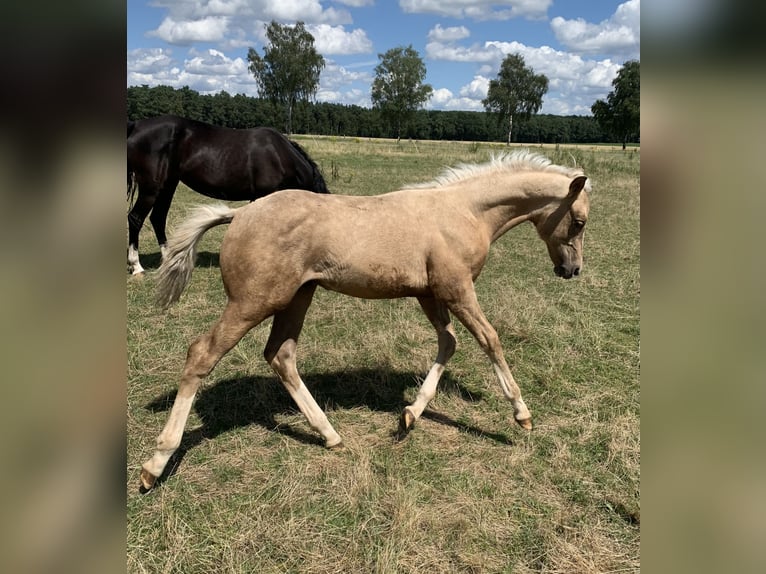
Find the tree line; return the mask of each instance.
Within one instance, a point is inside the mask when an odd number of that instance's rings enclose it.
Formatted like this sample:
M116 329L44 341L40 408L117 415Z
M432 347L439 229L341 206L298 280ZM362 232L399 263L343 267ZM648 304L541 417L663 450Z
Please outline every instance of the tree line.
M477 111L417 110L399 134L396 122L375 108L324 102L296 102L291 112L293 132L322 135L357 137L390 138L402 137L423 140L481 141L504 142L508 135L507 125L498 122L494 115ZM155 86L142 85L127 87L127 116L131 121L166 114L174 114L217 125L239 129L260 126L270 126L280 128L285 124L284 110L268 99L241 95L231 95L224 91L211 95L200 94L186 86L179 89L168 86ZM519 143L622 143L623 137L601 128L593 116L538 114L514 123L512 141Z

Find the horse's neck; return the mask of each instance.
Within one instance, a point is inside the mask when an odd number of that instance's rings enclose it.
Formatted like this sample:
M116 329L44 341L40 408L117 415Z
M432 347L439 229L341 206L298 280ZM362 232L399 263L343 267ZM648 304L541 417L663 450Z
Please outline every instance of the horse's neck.
M537 213L553 201L560 201L556 194L559 190L546 178L534 173L521 173L512 175L494 176L484 181L477 181L472 191L474 213L484 224L493 241L517 225L534 218Z

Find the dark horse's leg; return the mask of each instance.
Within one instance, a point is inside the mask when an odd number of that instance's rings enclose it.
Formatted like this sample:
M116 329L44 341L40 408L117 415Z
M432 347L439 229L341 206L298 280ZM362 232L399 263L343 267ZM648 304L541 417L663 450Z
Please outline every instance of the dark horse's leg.
M128 262L129 272L136 275L144 272L139 260L138 248L140 231L147 216L151 212L150 218L163 258L166 241L166 220L170 205L178 182L177 178L168 178L161 187L139 183L138 199L128 215L129 227L129 239Z
M140 264L138 255L139 235L145 219L151 210L155 202L158 193L156 189L150 186L139 184L138 198L130 211L128 215L129 236L128 259L128 271L134 275L143 273L144 270Z
M167 241L166 232L166 225L167 217L173 196L178 182L176 181L170 181L160 191L151 210L150 221L154 230L156 238L160 248L162 258L164 261Z

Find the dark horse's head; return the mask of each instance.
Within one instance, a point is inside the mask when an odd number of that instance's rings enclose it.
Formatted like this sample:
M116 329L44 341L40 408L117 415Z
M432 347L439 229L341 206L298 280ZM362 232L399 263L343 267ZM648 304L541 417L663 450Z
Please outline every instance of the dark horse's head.
M312 158L308 154L298 143L292 140L288 140L293 147L307 163L311 166L313 177L313 183L311 191L318 193L330 193L327 187L324 179L319 168Z

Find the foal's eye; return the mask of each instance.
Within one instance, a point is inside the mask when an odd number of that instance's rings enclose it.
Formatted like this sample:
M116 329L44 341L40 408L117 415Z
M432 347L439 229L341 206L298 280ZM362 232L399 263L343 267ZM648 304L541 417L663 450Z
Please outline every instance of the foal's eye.
M574 230L579 232L579 231L583 229L585 225L585 220L575 219L572 223Z

